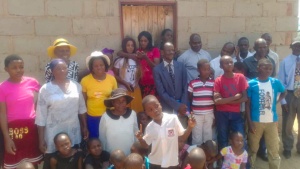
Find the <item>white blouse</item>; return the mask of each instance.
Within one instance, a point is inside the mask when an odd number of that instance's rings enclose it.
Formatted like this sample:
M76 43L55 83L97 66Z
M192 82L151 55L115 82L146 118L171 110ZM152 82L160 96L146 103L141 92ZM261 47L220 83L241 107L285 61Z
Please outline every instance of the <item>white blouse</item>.
M78 114L83 114L87 112L86 106L83 98L81 86L77 82L71 81L65 94L58 85L54 84L51 82L44 84L40 90L37 105L35 124L39 126L45 126L45 139L47 146L46 153L52 153L56 151L53 139L55 135L61 132L66 132L69 136L73 145L81 143L81 135L80 124Z
M138 130L138 126L136 112L132 110L131 111L127 111L124 115L120 116L115 115L110 112L106 112L101 118L99 129L100 135L99 133L100 141L101 139L103 149L111 153L113 151L117 149L123 150L122 151L126 154L124 155L129 155L130 153L130 149L132 145L136 140L135 138L135 134ZM131 109L126 109L129 110Z

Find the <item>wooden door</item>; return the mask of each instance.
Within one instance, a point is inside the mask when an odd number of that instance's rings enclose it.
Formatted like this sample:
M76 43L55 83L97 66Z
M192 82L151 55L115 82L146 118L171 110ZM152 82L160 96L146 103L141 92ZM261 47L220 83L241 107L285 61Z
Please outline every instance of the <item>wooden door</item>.
M129 36L133 38L138 42L137 39L138 34L142 31L149 31L152 35L154 45L160 42L160 35L162 31L167 28L171 29L175 34L176 30L176 26L174 22L176 13L175 9L175 5L165 4L136 4L121 4L121 24L122 38ZM176 42L176 37L174 33L174 42Z

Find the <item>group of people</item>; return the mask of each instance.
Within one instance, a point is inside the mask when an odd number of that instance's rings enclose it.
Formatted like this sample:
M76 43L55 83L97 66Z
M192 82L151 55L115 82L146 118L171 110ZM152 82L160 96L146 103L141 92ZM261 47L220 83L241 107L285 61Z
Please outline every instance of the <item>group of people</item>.
M127 37L122 40L121 49L114 58L114 50L106 48L101 51L93 51L86 59L86 69L80 72L78 63L70 58L76 54L77 48L64 39L59 38L46 50L51 60L45 67L45 77L46 83L41 86L34 78L24 76L24 61L19 55L8 55L4 61L5 69L10 77L0 84L0 125L5 147L4 158L4 168L11 169L28 166L35 167L43 160L43 169L79 169L83 168L90 169L109 168L124 169L147 168L145 169L176 168L198 169L213 168L246 168L255 167L256 155L268 161L271 169L280 167L277 103L282 102L283 116L282 139L284 147L283 156L290 158L294 140L292 130L299 103L300 89L300 37L295 38L291 44L292 54L285 58L279 63L279 56L269 48L272 41L271 34L265 33L254 42L254 53L249 51L249 40L245 37L240 38L237 45L231 42L225 43L221 50L220 55L212 60L210 54L202 48L202 42L199 34L192 34L189 41L190 49L182 53L176 49L172 41L173 32L166 28L161 35L161 42L154 47L151 34L145 30L138 35L138 46L133 38ZM300 137L298 137L297 152L300 153Z

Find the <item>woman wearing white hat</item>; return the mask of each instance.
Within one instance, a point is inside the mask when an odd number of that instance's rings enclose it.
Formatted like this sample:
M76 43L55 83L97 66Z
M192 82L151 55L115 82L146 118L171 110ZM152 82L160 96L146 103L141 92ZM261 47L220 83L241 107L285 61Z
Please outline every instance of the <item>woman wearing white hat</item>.
M81 81L83 96L86 102L87 108L87 124L90 138L99 138L99 125L101 117L106 110L106 106L104 104L104 100L108 98L113 90L117 88L117 83L115 78L107 73L110 64L110 60L108 56L104 55L101 51L94 51L91 55L87 57L86 62L88 68L90 72L90 74L84 77Z
M73 61L70 60L70 57L75 55L77 51L77 48L69 43L66 39L61 38L57 38L53 43L53 45L48 47L47 51L48 55L51 59L58 58L62 59L67 63L68 67L68 71L67 78L69 79L77 82L78 81L78 77L79 65L77 62ZM51 82L49 81L53 80L53 75L50 68L50 62L46 65L45 70L45 78L46 82Z

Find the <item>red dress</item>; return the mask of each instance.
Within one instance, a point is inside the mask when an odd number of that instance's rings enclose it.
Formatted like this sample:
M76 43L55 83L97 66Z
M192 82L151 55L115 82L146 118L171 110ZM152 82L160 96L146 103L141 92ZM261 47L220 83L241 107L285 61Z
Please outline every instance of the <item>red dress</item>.
M147 62L145 59L141 59L140 61L142 72L142 76L139 82L139 84L141 89L142 97L144 97L150 94L153 95L157 96L156 91L156 89L154 81L152 68ZM147 56L153 63L155 58L160 59L160 53L159 49L154 47L153 49L147 52ZM139 49L138 51L141 52L143 51Z

